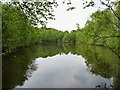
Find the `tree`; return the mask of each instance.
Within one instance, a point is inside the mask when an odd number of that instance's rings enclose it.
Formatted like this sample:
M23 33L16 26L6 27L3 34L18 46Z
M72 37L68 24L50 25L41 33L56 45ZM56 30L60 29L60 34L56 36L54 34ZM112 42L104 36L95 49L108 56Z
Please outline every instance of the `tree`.
M117 7L115 6L119 6L120 2L119 0L117 0L113 2L110 0L99 0L99 1L102 6L106 6L106 8L112 11L116 17L116 19L117 17L119 21L120 20L120 16L119 13L118 13L114 10L114 6ZM83 6L84 9L88 7L95 7L93 6L97 5L98 1L96 3L96 0L89 0L91 1L86 0L82 0L83 2L84 8ZM64 0L63 0L63 4L71 5L72 1L71 3L71 0L66 0L68 1ZM74 7L70 7L70 5L67 11L72 10L76 8ZM101 6L97 7L100 8L101 8ZM66 3L65 4L65 2L66 2ZM71 9L71 8L72 8L73 9Z
M22 0L22 2L21 2L18 0L16 1L18 2L10 1L12 2L7 2L5 3L10 3L14 6L18 7L24 12L26 16L29 20L29 21L31 24L32 25L37 26L39 24L43 25L41 26L46 26L48 18L49 19L55 20L53 19L55 19L53 13L54 10L53 7L57 7L58 6L57 2L54 1L56 0L51 1L45 0L36 0L38 1L34 0L36 1L29 0L31 1Z

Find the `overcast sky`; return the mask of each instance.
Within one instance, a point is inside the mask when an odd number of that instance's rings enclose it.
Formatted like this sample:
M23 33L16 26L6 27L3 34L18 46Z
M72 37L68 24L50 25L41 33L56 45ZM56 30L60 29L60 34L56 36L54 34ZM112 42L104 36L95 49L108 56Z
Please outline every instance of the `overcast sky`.
M69 6L74 6L76 7L76 9L69 11L67 11L68 7L68 5L64 4L63 3L62 1L64 0L55 0L57 1L59 6L56 8L54 8L54 12L55 18L57 20L48 20L48 22L47 27L54 28L58 30L66 31L64 30L71 31L77 29L76 24L77 23L79 23L81 29L82 28L83 28L86 22L86 21L90 19L90 15L96 11L99 10L100 3L99 0L93 0L98 4L94 7L90 7L85 9L82 8L84 7L83 4L83 0L71 0L72 2L73 3ZM1 0L4 1L12 1L10 0ZM103 5L101 9L100 7L100 10L103 10ZM116 1L114 0L109 0L112 1ZM67 3L68 0L66 0ZM89 1L91 0L86 0ZM106 0L101 0L104 1Z
M99 9L95 7L91 7L84 9L83 8L83 4L82 0L71 0L73 1L71 6L75 6L76 8L76 9L69 11L65 10L68 8L68 5L63 4L62 1L63 0L59 0L58 2L59 6L57 8L56 7L54 12L56 20L49 20L47 26L47 27L51 27L56 29L64 31L66 30L71 31L78 28L76 28L76 23L79 23L80 24L80 28L83 28L87 20L90 19L90 15L96 11L97 10Z
M80 25L80 28L83 28L87 20L90 19L90 15L96 11L99 10L103 10L107 7L104 6L101 6L100 2L98 1L100 0L94 0L96 4L94 7L90 7L85 9L83 9L84 5L83 7L83 0L70 0L72 1L72 5L70 6L74 6L77 8L71 11L67 11L66 9L68 8L68 5L65 5L61 2L64 0L57 0L57 1L59 5L57 9L56 7L54 12L56 20L55 21L53 20L49 20L47 26L47 27L51 27L59 30L66 31L64 30L71 31L77 29L76 24L77 23L81 24ZM119 1L117 0L109 0L112 1ZM101 0L105 2L107 0ZM86 0L89 1L91 0ZM98 7L100 6L101 8ZM67 1L69 0L65 0Z
M71 31L77 29L76 24L77 23L81 24L80 25L80 28L83 28L87 20L90 19L90 15L97 10L98 10L98 8L92 7L86 8L88 9L83 9L83 0L71 0L72 2L73 3L69 6L75 6L76 8L76 9L69 11L67 11L68 7L68 5L64 4L63 5L63 0L55 0L57 1L59 6L56 8L54 8L54 12L55 18L57 20L48 20L48 22L47 27L54 28L58 30L66 31L65 30ZM6 2L6 1L8 2L12 0L3 0L1 1ZM68 0L65 1L68 2ZM38 26L41 27L41 25ZM21 1L23 0L18 0Z

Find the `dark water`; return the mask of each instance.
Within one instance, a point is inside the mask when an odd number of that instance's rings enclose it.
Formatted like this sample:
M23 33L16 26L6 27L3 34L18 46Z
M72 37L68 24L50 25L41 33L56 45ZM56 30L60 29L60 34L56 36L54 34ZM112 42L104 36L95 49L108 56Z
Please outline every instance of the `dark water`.
M24 48L20 49L9 55L5 56L3 56L3 88L100 88L98 87L103 88L105 87L110 88L120 88L120 82L119 84L120 75L118 74L119 66L118 57L111 51L105 47L100 47L84 45L48 45L44 46L38 45L31 45L31 46Z

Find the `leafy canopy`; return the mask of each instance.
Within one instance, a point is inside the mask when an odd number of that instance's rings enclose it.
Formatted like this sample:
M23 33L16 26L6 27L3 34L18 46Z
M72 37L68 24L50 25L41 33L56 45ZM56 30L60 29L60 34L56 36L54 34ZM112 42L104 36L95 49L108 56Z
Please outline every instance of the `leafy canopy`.
M22 0L17 0L17 2L11 1L12 2L8 2L10 3L14 6L18 7L24 12L26 16L29 20L29 21L31 24L32 25L37 26L39 24L43 25L41 26L46 26L48 18L49 19L55 20L53 13L54 9L53 8L58 6L57 2L55 0L51 1L45 0L30 0L28 1L24 0L20 1Z

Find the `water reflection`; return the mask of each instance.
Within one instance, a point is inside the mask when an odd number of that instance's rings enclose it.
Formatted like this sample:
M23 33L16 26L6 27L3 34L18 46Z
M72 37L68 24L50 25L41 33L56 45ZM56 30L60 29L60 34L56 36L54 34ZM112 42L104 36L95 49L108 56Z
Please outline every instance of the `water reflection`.
M38 45L31 45L31 46L24 48L21 49L17 51L10 55L6 56L3 57L3 88L27 87L32 87L30 88L36 87L56 87L77 88L87 88L94 87L98 88L109 87L119 87L119 81L118 83L119 78L118 69L118 60L117 56L113 54L110 50L104 47L99 47L83 45L76 45L78 46L72 45L50 45L46 46Z

